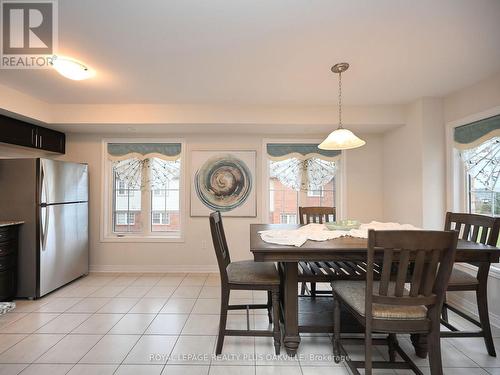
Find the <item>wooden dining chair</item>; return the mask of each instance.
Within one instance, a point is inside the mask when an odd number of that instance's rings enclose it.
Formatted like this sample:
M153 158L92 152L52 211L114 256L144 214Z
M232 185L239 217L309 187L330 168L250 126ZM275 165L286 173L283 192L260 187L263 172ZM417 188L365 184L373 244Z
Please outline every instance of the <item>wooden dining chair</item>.
M398 344L396 333L423 334L427 336L430 371L432 375L439 375L443 374L440 347L440 316L447 285L452 271L457 245L457 233L453 231L444 232L438 231L379 231L369 230L366 281L335 281L331 284L334 298L334 353L336 362L340 361L341 355L346 356L348 365L354 373L359 374L358 368L365 368L365 375L371 375L373 367L391 369L402 368L411 369L418 374L423 374ZM340 314L341 305L345 307L365 329L365 361L351 361L341 342L340 331L341 327ZM389 362L372 361L372 344L387 344L389 349ZM382 262L382 272L380 281L375 281L372 268L376 258ZM388 333L387 339L372 340L372 333ZM396 361L396 352L404 361Z
M330 275L322 270L328 268L323 264L317 264L314 262L299 262L299 283L301 280L301 295L305 295L308 291L313 298L317 294L330 294L330 291L316 291L316 281L321 282L328 282L332 281ZM303 225L313 223L317 223L334 222L336 219L336 207L299 207L299 223ZM310 288L307 288L307 281L310 281Z
M279 308L279 299L280 277L274 263L262 262L256 262L252 260L231 262L229 251L223 227L221 215L218 211L210 214L209 218L212 238L220 273L221 283L221 305L219 330L216 348L216 356L221 354L225 336L261 336L274 338L275 354L279 355L281 342ZM268 292L268 300L266 304L229 305L229 302L231 290L263 290ZM269 321L273 326L273 330L250 330L249 309L267 309ZM246 310L247 318L247 330L227 330L226 328L228 310Z
M329 283L334 280L354 280L352 279L365 280L366 265L361 262L321 261L311 261L305 262L303 261L299 263L299 269L298 280L301 284L301 295L304 296L307 292L312 297L319 295L329 295L332 293L328 290L319 290L315 287L317 282ZM302 225L313 223L317 223L321 224L329 222L334 222L336 219L336 211L335 207L299 207L299 220ZM306 287L308 282L310 283L310 288ZM377 270L378 265L374 265L375 269Z
M479 321L460 309L450 304L445 300L442 312L442 324L451 331L441 332L441 337L483 337L489 355L496 357L496 353L490 325L489 316L487 292L487 285L490 263L484 263L474 264L477 268L477 273L472 275L459 269L454 266L448 287L448 292L463 291L474 291L476 295L477 306L479 315ZM482 215L461 213L456 213L446 212L445 230L455 230L459 232L459 238L465 240L476 242L493 246L497 246L500 226L500 218L496 218ZM448 309L480 328L480 331L460 331L448 321Z
M300 224L319 223L321 224L327 222L334 222L336 219L336 207L299 207L299 220Z

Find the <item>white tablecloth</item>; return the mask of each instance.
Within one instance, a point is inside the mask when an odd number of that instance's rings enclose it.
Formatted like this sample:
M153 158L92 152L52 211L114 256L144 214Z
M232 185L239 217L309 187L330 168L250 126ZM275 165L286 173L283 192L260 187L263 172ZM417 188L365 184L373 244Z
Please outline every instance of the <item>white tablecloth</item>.
M289 230L284 229L268 230L259 232L263 241L270 243L284 245L292 245L298 247L302 246L307 240L322 241L348 236L362 238L368 238L368 229L381 230L419 230L419 228L409 224L387 223L373 221L367 224L363 224L357 229L353 229L348 231L330 230L323 224L308 224L297 229Z

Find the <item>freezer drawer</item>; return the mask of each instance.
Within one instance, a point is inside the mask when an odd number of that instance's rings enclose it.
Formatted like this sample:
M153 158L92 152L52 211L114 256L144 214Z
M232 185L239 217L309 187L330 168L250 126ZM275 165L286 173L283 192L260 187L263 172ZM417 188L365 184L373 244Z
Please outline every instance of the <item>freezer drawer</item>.
M38 296L42 296L83 275L88 273L88 203L83 203L52 205L40 208L40 245L39 272L40 278Z

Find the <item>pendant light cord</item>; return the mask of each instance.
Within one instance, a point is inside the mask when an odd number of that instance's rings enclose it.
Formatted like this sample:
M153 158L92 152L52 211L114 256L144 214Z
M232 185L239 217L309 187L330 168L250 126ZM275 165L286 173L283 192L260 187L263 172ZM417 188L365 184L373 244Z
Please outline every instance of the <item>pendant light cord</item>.
M343 128L342 123L342 77L341 79L342 74L343 73L339 72L339 94L338 98L339 124L338 128L341 129Z

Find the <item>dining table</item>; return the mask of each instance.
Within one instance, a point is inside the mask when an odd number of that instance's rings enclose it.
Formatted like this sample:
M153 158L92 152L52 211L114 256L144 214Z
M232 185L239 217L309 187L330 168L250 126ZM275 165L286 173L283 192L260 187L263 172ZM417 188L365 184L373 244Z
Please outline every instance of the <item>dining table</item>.
M256 262L277 262L281 277L281 317L284 329L283 342L288 356L295 356L300 345L300 333L313 332L332 332L333 326L333 304L330 297L299 297L298 288L299 262L307 262L336 261L347 262L366 261L367 255L367 239L347 236L323 241L307 241L301 246L282 245L263 241L259 232L274 229L298 229L301 224L250 224L250 249ZM455 262L470 263L498 263L500 258L500 248L481 244L469 241L458 240ZM423 358L427 357L427 344L425 335L419 334L412 334L411 339L417 356ZM342 332L363 333L362 329L345 311L342 320Z

